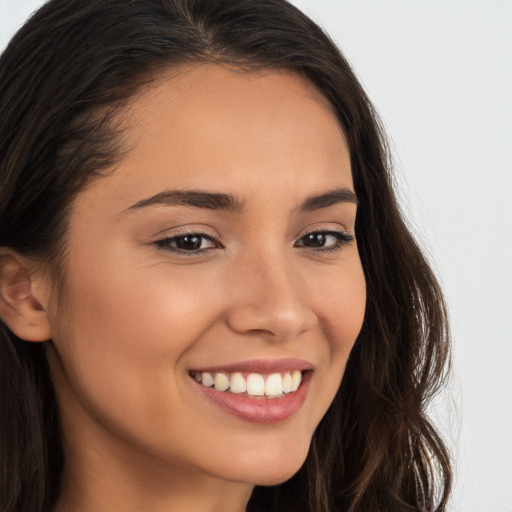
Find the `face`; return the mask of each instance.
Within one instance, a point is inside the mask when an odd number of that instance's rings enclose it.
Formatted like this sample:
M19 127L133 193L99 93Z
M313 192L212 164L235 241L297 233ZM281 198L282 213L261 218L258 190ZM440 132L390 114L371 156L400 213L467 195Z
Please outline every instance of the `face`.
M53 342L48 355L63 417L64 438L74 446L87 445L108 459L129 455L190 476L206 475L218 479L264 485L280 483L295 474L305 459L315 429L338 391L348 357L362 325L365 305L365 283L354 235L356 208L347 143L332 110L318 92L300 77L282 72L242 74L214 66L186 67L140 93L128 111L126 136L130 149L117 168L78 194L71 210L65 266L65 304L49 311Z

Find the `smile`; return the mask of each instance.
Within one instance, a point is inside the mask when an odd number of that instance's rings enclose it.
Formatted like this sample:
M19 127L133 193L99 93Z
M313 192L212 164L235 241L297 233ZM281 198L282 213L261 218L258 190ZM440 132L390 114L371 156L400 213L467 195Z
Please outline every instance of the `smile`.
M197 382L209 388L213 388L218 391L244 395L251 397L259 397L278 398L297 391L302 381L302 373L299 369L280 373L263 374L257 373L246 373L236 372L232 373L224 372L214 372L216 373L194 371L190 374Z
M190 380L201 397L214 406L245 421L260 423L274 423L284 421L298 413L306 399L314 371L314 366L307 361L292 358L273 360L254 360L206 368L199 368L189 371Z

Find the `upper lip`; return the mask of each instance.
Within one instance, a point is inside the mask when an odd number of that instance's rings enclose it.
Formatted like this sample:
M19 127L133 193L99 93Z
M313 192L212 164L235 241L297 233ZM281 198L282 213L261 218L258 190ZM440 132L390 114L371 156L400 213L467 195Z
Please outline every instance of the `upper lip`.
M294 358L282 358L280 359L256 359L205 367L193 368L193 371L213 373L232 373L236 372L247 373L256 373L265 374L285 372L297 370L301 371L314 369L312 364L306 360Z

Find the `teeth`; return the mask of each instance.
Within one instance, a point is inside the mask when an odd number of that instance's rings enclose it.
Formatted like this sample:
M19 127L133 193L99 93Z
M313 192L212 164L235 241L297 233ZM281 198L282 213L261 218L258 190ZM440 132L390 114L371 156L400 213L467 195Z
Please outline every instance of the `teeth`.
M282 382L283 388L283 392L286 393L290 393L292 389L292 378L289 372L285 372Z
M230 386L230 391L233 393L242 393L246 392L247 389L246 382L242 374L238 373L234 373L231 377Z
M265 383L262 375L253 373L250 373L247 378L247 391L248 395L257 396L263 396L265 393Z
M222 373L216 373L214 379L214 386L216 390L221 391L226 391L230 386L230 382L226 375Z
M301 372L296 370L296 371L293 372L291 376L292 380L292 391L296 391L298 388L301 382Z
M214 387L215 390L224 392L228 390L233 393L239 394L246 393L250 396L259 396L276 397L296 391L299 387L302 379L302 373L298 369L292 372L276 373L264 376L260 374L254 373L249 374L245 379L241 372L236 372L231 375L222 372L218 372L213 375L207 372L192 372L191 375L196 381L207 387Z
M265 395L270 396L275 396L283 394L283 384L281 375L278 373L269 375L265 383Z
M204 373L201 374L201 378L202 384L208 387L212 387L214 384L214 380L213 376L209 373L204 372Z

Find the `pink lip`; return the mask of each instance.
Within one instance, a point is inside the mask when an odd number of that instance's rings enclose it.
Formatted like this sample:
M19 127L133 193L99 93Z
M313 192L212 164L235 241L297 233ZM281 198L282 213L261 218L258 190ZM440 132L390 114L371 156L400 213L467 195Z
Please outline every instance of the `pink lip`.
M243 373L257 373L264 374L277 373L297 370L301 371L314 369L312 364L305 360L293 358L283 358L281 359L257 359L237 362L223 365L195 368L190 370L201 372L215 373L219 372L228 373L238 372Z
M306 398L312 372L306 372L300 385L296 391L278 398L271 398L259 397L251 398L245 395L241 395L224 391L218 391L213 388L207 387L190 378L191 383L197 387L204 397L225 411L246 421L258 423L274 423L286 420L295 414L303 404ZM237 365L237 369L241 368ZM225 371L227 367L223 367Z

